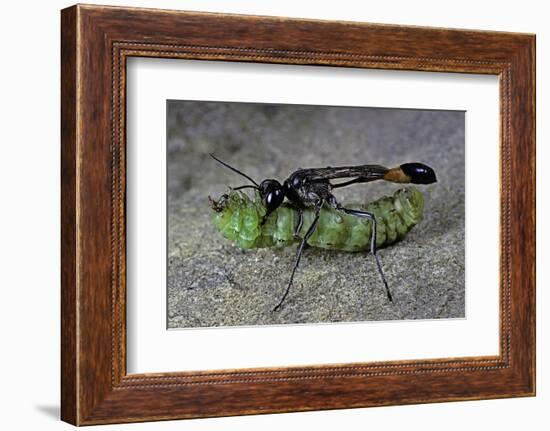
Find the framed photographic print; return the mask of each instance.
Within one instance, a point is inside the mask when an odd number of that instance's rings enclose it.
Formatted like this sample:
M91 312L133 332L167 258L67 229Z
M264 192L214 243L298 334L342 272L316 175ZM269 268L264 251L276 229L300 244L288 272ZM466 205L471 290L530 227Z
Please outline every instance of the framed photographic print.
M81 425L527 396L535 395L535 36L521 34L79 5L62 10L62 420Z

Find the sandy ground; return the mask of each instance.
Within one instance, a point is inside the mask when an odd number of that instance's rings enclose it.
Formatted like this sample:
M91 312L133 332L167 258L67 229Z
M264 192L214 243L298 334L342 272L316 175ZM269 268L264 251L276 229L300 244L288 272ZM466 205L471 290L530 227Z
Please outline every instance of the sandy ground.
M366 108L319 107L201 102L168 101L168 328L409 319L459 318L465 316L464 249L464 112ZM305 251L293 287L281 312L271 312L285 290L292 267L296 248L241 250L223 238L212 225L207 196L218 198L230 186L242 185L246 181L219 165L207 155L211 152L259 181L265 178L285 179L296 168L372 163L395 166L405 162L420 161L432 166L438 175L438 183L419 187L425 193L425 217L402 242L381 250L379 254L394 298L394 304L388 301L371 254L327 251L311 248ZM335 194L341 202L365 202L393 192L397 185L380 182L353 186L337 190Z

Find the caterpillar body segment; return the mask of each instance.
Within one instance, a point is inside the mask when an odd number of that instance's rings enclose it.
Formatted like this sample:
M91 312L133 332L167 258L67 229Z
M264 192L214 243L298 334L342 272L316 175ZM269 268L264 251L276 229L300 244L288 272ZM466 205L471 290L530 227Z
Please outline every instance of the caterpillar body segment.
M267 247L281 247L299 243L312 224L315 214L314 209L303 209L303 227L295 234L295 229L298 224L299 211L285 202L265 218L267 211L258 192L251 198L239 191L232 190L217 201L211 200L212 207L215 211L213 218L214 225L225 237L244 249ZM367 211L373 214L377 223L376 248L384 247L402 239L423 217L424 201L422 193L413 187L398 189L392 196L386 196L365 205L358 205L347 204L345 208ZM326 249L353 252L370 250L372 222L368 219L349 215L325 205L321 210L317 227L307 242L311 246Z

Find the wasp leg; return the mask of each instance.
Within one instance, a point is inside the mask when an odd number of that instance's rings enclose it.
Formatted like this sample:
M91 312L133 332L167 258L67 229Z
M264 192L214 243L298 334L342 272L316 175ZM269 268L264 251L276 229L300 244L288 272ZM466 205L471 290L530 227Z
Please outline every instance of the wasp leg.
M293 234L294 238L297 239L301 239L299 235L300 232L303 226L303 209L299 207L295 208L298 213L298 221L294 229ZM304 250L309 248L310 246L307 242L304 246Z
M272 311L280 311L281 307L287 296L293 283L293 279L296 271L299 265L302 253L307 242L314 232L319 220L320 212L324 202L320 201L316 206L315 211L315 215L312 223L308 230L302 239L300 244L297 250L295 263L292 272L291 277L288 284L285 292L277 306Z
M371 212L350 209L343 207L338 203L334 204L336 209L343 212L347 214L353 215L358 217L367 218L372 221L372 229L370 249L371 253L374 255L378 270L386 290L387 296L390 302L394 302L386 280L378 255L376 251L376 242L377 224L375 216Z
M299 233L301 230L303 226L303 210L300 208L297 209L298 213L298 221L296 225L294 230L293 235L295 238L299 238Z

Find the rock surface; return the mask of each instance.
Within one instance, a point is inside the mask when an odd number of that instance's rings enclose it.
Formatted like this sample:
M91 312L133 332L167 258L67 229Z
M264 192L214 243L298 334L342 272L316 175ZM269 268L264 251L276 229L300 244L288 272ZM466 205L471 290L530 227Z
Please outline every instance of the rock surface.
M464 244L465 198L464 112L368 108L324 107L203 102L168 101L168 328L363 321L372 320L462 318L465 314L465 249ZM327 251L311 248L305 251L291 291L281 312L271 312L284 292L293 264L295 248L241 250L224 239L212 225L208 196L217 198L231 186L244 185L246 180L219 165L208 156L210 152L256 179L274 178L282 180L298 167L314 167L372 163L393 166L412 161L424 162L434 168L438 177L438 183L418 187L425 195L425 217L402 241L378 252L394 298L394 304L388 301L371 254ZM379 182L346 187L335 191L337 198L343 203L368 201L393 192L397 185Z

